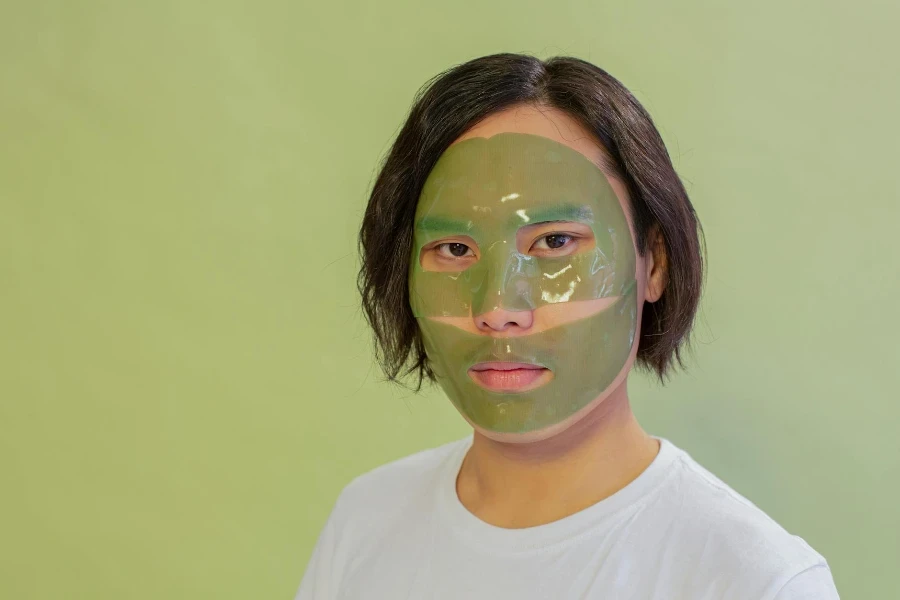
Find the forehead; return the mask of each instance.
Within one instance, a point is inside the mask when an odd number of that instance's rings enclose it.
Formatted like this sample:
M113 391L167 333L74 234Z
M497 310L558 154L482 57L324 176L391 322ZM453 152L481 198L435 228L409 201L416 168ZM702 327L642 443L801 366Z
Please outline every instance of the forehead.
M618 199L603 172L585 156L575 149L540 135L517 133L499 133L488 138L470 138L452 145L439 159L426 181L419 199L416 214L416 229L432 230L467 223L469 228L487 223L517 226L544 221L569 220L593 223L604 212L621 210Z

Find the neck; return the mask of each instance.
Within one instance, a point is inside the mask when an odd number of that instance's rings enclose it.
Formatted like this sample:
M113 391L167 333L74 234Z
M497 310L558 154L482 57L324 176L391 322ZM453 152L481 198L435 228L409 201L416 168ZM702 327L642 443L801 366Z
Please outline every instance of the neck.
M476 431L472 445L463 462L457 480L457 493L464 506L482 520L499 527L512 528L532 527L560 519L587 508L623 488L647 468L658 452L658 442L644 432L632 414L624 380L613 392L571 427L545 440L523 443L510 443L493 440Z

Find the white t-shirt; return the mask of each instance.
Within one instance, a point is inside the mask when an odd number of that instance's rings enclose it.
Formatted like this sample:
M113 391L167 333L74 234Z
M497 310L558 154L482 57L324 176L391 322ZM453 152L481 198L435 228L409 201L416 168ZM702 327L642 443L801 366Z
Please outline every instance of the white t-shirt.
M455 480L473 436L418 453L380 467L355 479L343 490L319 538L295 600L502 600L506 599L753 600L834 600L839 598L826 560L798 536L791 535L763 512L694 461L687 453L661 437L659 454L642 474L615 494L579 512L552 523L524 529L504 529L483 522L463 507L456 493Z

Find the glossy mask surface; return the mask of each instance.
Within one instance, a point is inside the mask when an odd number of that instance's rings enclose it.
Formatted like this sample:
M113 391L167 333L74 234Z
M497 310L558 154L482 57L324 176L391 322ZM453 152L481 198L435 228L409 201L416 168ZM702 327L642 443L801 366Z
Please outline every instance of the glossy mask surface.
M494 432L525 433L556 424L577 412L607 389L625 365L634 341L637 307L634 248L626 218L616 195L602 171L580 152L543 136L503 132L488 138L472 138L453 145L442 155L426 181L417 206L410 273L410 304L419 324L428 358L442 388L458 409L474 424ZM591 228L594 244L567 256L538 256L517 245L517 233L522 227L552 221L578 222ZM597 312L544 329L536 317L534 327L515 333L460 327L458 318L478 316L500 308L512 311L568 311L583 316L576 303L591 302L605 297L610 302ZM473 365L491 361L529 363L550 369L553 376L547 383L526 391L497 391L481 386L468 373ZM454 235L472 238L480 257L461 271L426 270L420 261L423 248Z

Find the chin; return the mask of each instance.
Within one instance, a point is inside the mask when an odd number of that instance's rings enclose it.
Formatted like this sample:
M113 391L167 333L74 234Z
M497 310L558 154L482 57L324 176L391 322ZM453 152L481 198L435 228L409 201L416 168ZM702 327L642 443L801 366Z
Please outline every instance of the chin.
M545 441L567 432L573 432L582 428L575 425L587 425L595 419L589 418L594 415L599 416L608 412L600 409L604 404L608 408L614 408L606 402L619 388L624 386L627 373L623 372L607 389L577 412L554 424L535 430L524 432L497 432L480 426L467 420L474 430L484 437L496 442L506 444L527 444Z
M562 443L564 438L577 438L593 425L602 420L604 416L615 410L623 402L628 403L627 392L627 379L635 362L640 338L636 336L629 356L619 373L609 386L581 409L558 422L539 429L525 432L499 432L488 429L474 423L463 413L464 418L478 434L495 442L514 445L519 444L524 445L546 441L559 436ZM560 435L566 433L570 434L565 436Z

